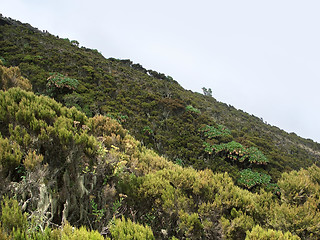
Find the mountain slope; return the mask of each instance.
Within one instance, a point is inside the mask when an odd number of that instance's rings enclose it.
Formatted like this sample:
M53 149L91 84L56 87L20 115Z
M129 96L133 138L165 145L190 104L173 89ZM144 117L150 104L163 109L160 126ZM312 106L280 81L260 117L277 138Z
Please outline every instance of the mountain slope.
M99 115L89 118L74 108L68 109L49 97L37 96L31 92L24 91L19 88L11 88L6 91L0 91L0 119L1 123L0 148L0 176L3 183L0 188L0 196L8 195L13 199L3 198L0 219L0 236L15 239L103 239L96 231L89 232L85 229L97 230L102 234L119 240L128 237L138 239L203 239L244 239L250 236L254 239L260 239L264 236L275 236L279 239L318 239L320 235L320 213L318 208L320 187L319 168L314 165L308 169L283 174L278 183L281 196L262 190L257 194L236 186L227 173L214 173L210 170L196 170L192 168L185 168L173 163L149 150L136 140L115 120ZM71 228L67 221L80 229Z
M26 24L2 18L0 32L0 55L4 60L7 66L19 66L23 75L31 81L34 91L40 94L47 94L46 85L50 73L55 72L77 79L80 83L75 91L56 91L50 95L67 106L75 106L89 116L100 114L111 116L119 120L135 137L160 154L186 165L191 165L198 169L210 168L215 171L227 171L235 178L239 177L239 171L244 167L229 161L225 161L225 157L218 154L210 155L205 152L203 145L204 139L199 130L202 126L221 124L230 129L232 134L229 141L233 140L247 147L257 146L269 159L268 167L257 167L262 171L268 173L275 179L279 177L281 172L309 166L320 159L320 145L310 140L303 139L293 134L289 134L277 128L266 124L261 120L242 111L217 101L212 97L185 90L174 80L170 77L152 70L147 70L138 64L134 64L129 60L106 59L96 50L87 49L83 47L79 48L77 42L59 38L38 30ZM191 106L201 112L186 111L186 106Z
M114 239L123 239L127 237L139 239L258 239L266 238L289 239L320 239L320 222L319 200L320 190L319 167L311 164L319 161L319 144L298 137L263 123L260 119L217 101L212 97L185 90L170 77L142 67L127 60L106 59L95 50L79 48L77 42L61 39L10 19L0 18L0 149L0 178L3 183L0 188L0 196L6 196L1 200L0 229L0 238L21 239L103 239L95 230ZM302 167L307 167L298 171L289 171Z

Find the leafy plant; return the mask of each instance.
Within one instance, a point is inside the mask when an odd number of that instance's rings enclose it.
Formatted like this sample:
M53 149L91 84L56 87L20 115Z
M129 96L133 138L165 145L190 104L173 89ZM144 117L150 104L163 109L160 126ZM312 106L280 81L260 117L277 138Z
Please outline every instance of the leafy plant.
M98 205L97 204L94 200L93 197L90 201L92 209L92 213L95 217L95 222L100 222L105 213L105 209L101 208L103 209L98 209Z
M194 112L195 113L199 114L202 112L200 110L196 108L191 105L187 105L186 107L186 111Z
M200 131L204 133L204 136L210 139L220 137L225 137L231 135L231 131L229 129L222 125L217 125L217 127L206 125L206 126L200 129Z
M250 169L245 169L240 172L240 176L242 176L238 179L238 183L241 185L245 186L245 187L250 189L251 188L258 185L265 185L269 184L271 180L271 176L268 175L263 173L255 172Z
M152 135L153 134L153 130L148 126L145 126L142 130L142 132L146 135Z
M232 142L217 144L211 145L210 143L204 142L205 151L212 155L213 152L218 153L224 153L228 159L237 161L242 162L247 161L250 163L261 164L265 164L269 162L268 160L263 153L256 148L254 147L246 148L241 144L237 142L233 141L230 141Z
M78 80L76 79L70 78L61 74L62 73L53 73L49 74L51 75L47 80L47 85L46 83L47 91L50 94L52 94L57 91L67 90L71 90L72 91L76 89L79 84Z

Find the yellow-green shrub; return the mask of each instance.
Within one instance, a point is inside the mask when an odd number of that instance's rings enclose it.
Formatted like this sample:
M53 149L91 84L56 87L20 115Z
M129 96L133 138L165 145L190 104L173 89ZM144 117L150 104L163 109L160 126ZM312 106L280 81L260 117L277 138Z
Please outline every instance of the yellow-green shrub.
M7 198L9 197L4 197L2 200L1 205L1 227L5 232L9 234L13 231L18 229L23 232L26 230L27 226L27 215L22 213L21 209L17 201L17 200Z
M318 208L318 202L314 199L310 199L301 205L292 205L285 203L280 204L276 203L272 206L268 213L268 223L272 228L284 231L289 231L298 235L302 238L315 239L320 239L320 228L319 224L320 220L320 212Z
M97 231L91 231L87 229L87 228L83 226L79 228L75 228L70 225L69 223L65 223L65 224L63 227L63 228L58 236L60 235L59 239L64 240L104 240L104 237Z
M281 191L281 197L282 201L292 204L303 204L309 197L316 198L320 198L320 185L314 180L316 176L315 174L311 175L312 171L315 172L316 168L319 176L320 168L313 166L310 170L306 169L302 169L299 171L292 171L288 173L283 173L281 178L278 182L278 186L280 187ZM319 202L320 204L320 199Z
M2 138L0 135L0 163L3 170L6 173L13 170L18 166L20 162L22 157L22 153L20 150L20 146L16 142L12 142L7 139L8 138Z
M32 171L43 161L43 156L41 154L39 155L34 151L29 150L29 151L23 162L27 170Z
M114 220L114 225L113 223L110 227L110 231L112 236L112 239L117 240L139 240L143 239L147 240L151 240L155 239L153 235L153 233L150 227L148 226L144 226L133 222L129 219L126 220L123 216L120 220L120 218Z
M201 239L201 238L204 234L204 227L199 218L199 216L197 213L193 213L189 214L183 211L180 211L179 214L179 231L181 231L185 237L192 239Z
M5 90L7 90L12 87L20 87L20 88L25 90L30 91L32 90L32 86L28 79L25 78L21 76L20 69L17 67L12 67L8 68L0 65L0 89Z
M289 232L287 232L283 233L282 231L278 231L271 229L264 229L258 225L254 226L250 232L248 229L247 234L245 240L300 240L299 236L293 235Z
M226 219L228 218L223 217L221 218L221 222L223 230L224 236L225 234L226 239L243 239L245 235L246 231L250 229L255 225L254 220L252 217L247 215L240 210L238 212L234 207L231 211L231 220Z

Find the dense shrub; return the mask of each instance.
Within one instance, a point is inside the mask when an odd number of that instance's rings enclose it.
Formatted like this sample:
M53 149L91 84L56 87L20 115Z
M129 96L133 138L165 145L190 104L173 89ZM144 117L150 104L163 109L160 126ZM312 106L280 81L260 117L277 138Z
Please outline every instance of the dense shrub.
M0 65L0 89L5 90L7 90L12 87L20 87L20 88L25 90L30 91L32 90L32 86L28 79L25 78L21 76L21 73L19 68L17 67L10 67L8 68Z
M289 232L287 232L283 233L282 231L278 231L270 229L266 230L257 225L251 231L247 231L247 235L245 239L248 240L298 240L301 238L297 237L299 236L293 235Z
M141 225L133 222L129 219L126 220L123 216L122 218L116 219L115 218L114 223L110 226L110 230L112 237L112 239L123 240L129 239L136 240L144 239L149 240L155 239L151 230L150 227Z

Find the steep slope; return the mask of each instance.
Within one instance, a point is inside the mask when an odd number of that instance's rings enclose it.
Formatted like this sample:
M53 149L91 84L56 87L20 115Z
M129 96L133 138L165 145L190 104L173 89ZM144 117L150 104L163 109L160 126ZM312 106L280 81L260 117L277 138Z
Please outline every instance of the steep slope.
M106 59L96 51L78 47L76 41L63 40L13 20L0 18L0 132L0 177L1 181L0 238L7 239L103 239L102 235L116 239L274 239L320 239L320 188L319 167L310 164L319 160L319 145L265 124L259 119L215 100L211 97L185 90L170 77L144 68L127 60ZM282 172L301 167L307 167L298 171ZM25 76L31 79L32 86Z
M282 172L309 166L313 163L318 163L320 158L320 145L310 140L303 139L293 134L289 134L277 128L266 124L258 118L220 102L211 97L185 90L174 80L170 77L152 70L147 70L138 64L134 64L129 60L106 59L97 51L78 46L78 42L65 39L60 39L46 32L40 31L28 25L9 19L1 18L0 35L0 56L7 66L19 66L23 75L31 81L34 91L39 94L49 94L57 100L67 106L74 106L90 117L99 114L110 116L118 120L139 140L146 146L153 149L158 153L185 166L192 166L197 169L204 169L208 167L214 171L222 172L227 171L235 179L240 176L239 171L247 167L256 169L270 175L276 180ZM219 138L210 142L215 144L235 141L246 147L257 147L268 159L270 163L266 166L250 164L244 165L238 162L228 160L225 154L208 154L203 146L205 139L199 129L207 125L212 126L223 125L232 131L226 140ZM79 81L77 88L73 92L65 88L51 92L47 91L47 80L54 71Z
M1 200L0 229L0 237L12 239L103 239L97 231L114 239L260 239L272 236L277 239L320 239L320 212L318 208L320 201L320 187L319 168L314 165L308 169L283 174L278 182L280 195L262 190L257 194L236 186L227 173L214 173L210 170L196 170L192 168L185 168L171 162L145 147L131 136L116 120L99 115L89 118L74 108L68 109L49 97L41 96L16 88L11 88L6 91L0 91L0 175L2 183L0 189L0 196L8 195ZM79 228L72 228L67 221Z

